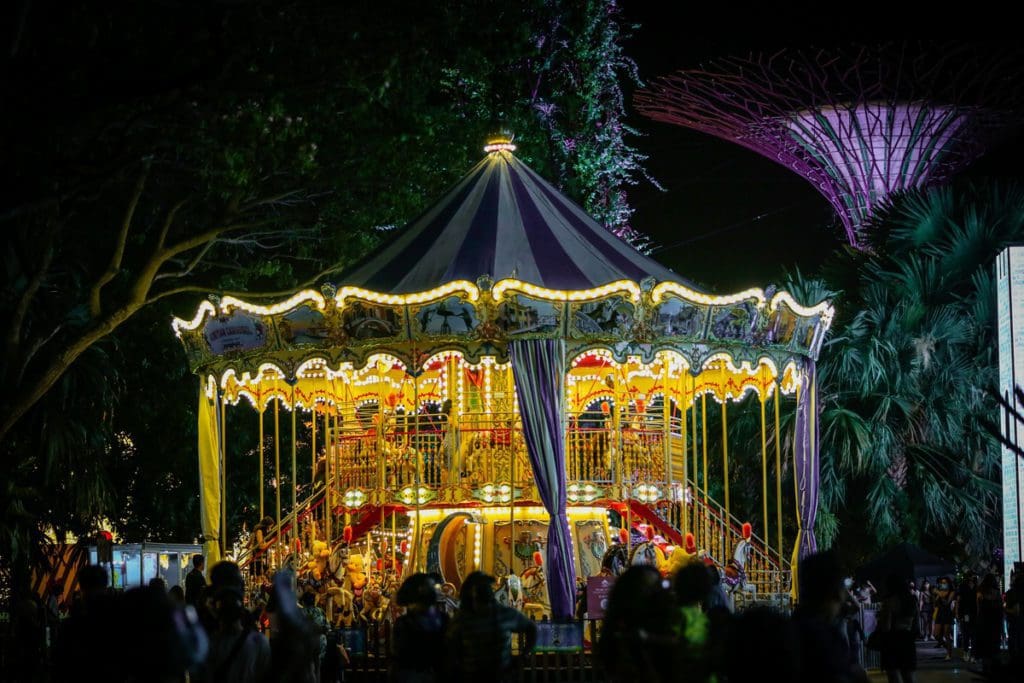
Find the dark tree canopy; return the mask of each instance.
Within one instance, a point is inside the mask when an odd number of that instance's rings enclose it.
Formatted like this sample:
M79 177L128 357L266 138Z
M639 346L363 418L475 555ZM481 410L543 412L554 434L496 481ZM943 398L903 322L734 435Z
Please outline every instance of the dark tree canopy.
M618 45L623 31L614 2L421 3L359 1L94 3L41 1L10 7L3 75L3 147L10 178L2 194L4 350L0 370L6 389L0 409L0 475L5 485L2 557L15 556L42 526L84 533L104 515L129 539L190 540L197 535L194 386L167 321L172 311L190 310L206 292L245 291L249 299L327 280L413 217L479 158L485 138L503 127L514 132L523 159L575 197L617 233L632 238L625 187L643 177L639 155L627 144L619 82L635 73ZM255 422L239 419L228 428L255 432ZM244 516L248 503L242 499L230 514ZM238 471L239 490L255 475Z

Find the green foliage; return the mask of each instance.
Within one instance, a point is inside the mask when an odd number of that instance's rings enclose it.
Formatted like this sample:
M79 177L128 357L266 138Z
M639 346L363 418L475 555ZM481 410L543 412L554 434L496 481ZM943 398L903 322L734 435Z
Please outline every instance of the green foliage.
M348 267L382 242L392 228L411 220L479 159L485 138L502 126L515 132L521 156L622 235L630 214L623 188L641 175L640 158L627 144L618 79L633 76L622 50L618 13L612 1L424 4L306 0L294 3L203 4L183 13L172 7L74 2L31 11L9 63L3 132L12 179L0 215L6 235L1 314L18 339L4 350L2 372L12 407L53 367L62 377L3 439L0 478L8 482L3 554L23 548L42 525L88 533L99 517L108 516L127 540L190 540L198 534L195 452L195 383L167 323L171 312L191 311L204 291L245 290L252 294L291 289L328 269ZM229 477L232 522L249 519L255 500L254 453L245 451ZM155 254L226 224L231 228L162 261L139 306L117 321L110 317L134 300ZM256 444L253 415L241 410L228 422L241 443ZM77 360L67 361L66 351L91 334L98 338ZM122 256L114 259L124 220L129 219Z
M819 365L822 402L822 514L819 530L862 547L850 547L848 552L861 557L901 539L924 539L939 551L959 552L976 561L988 558L999 542L998 447L980 425L996 411L987 392L997 386L998 364L993 352L995 336L993 264L997 251L1024 235L1024 193L1020 188L983 185L906 195L888 209L875 226L877 239L868 255L845 254L829 264L825 276L841 293L835 303L839 312Z

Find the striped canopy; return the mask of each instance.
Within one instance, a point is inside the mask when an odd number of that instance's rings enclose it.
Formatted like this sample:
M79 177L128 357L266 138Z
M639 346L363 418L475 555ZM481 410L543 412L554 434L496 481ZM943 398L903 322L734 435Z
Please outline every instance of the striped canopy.
M339 279L343 283L382 293L405 294L426 291L455 280L475 281L482 276L489 276L495 282L509 277L554 290L586 290L623 279L638 282L648 277L686 284L678 275L620 240L508 151L493 151L480 162L439 201L398 233L397 237Z

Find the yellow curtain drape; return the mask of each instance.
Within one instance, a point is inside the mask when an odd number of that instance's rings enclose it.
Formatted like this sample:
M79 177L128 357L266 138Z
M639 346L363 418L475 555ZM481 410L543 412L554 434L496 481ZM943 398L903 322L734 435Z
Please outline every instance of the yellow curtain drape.
M220 439L218 432L216 400L207 399L202 383L199 384L198 439L200 485L200 510L202 531L205 538L203 552L208 570L221 559L220 536L221 504Z

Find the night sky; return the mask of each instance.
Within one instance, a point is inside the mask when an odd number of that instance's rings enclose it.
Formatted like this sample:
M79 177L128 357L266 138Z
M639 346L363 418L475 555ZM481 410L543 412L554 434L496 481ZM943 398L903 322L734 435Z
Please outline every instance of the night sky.
M647 168L666 190L662 192L645 182L629 190L634 211L634 226L652 237L662 247L651 255L683 276L711 290L724 293L779 280L786 268L812 272L834 251L845 243L842 227L826 199L795 173L745 148L702 133L648 119L633 111L631 97L628 122L644 136L631 142L648 156ZM783 47L812 45L825 47L847 43L851 38L821 38L835 33L808 31L814 37L780 39L773 31L736 30L727 40L710 38L729 22L696 17L690 12L669 7L673 3L627 2L624 10L627 21L641 24L625 44L627 53L637 62L641 79L646 82L683 68L695 68L710 58L772 52ZM1019 135L995 148L964 172L964 176L1013 178L1022 176L1018 169L1023 145ZM740 18L742 26L752 27L757 17ZM728 12L743 12L734 6Z

